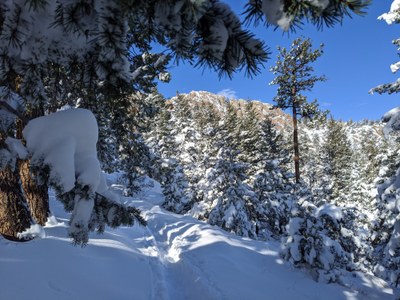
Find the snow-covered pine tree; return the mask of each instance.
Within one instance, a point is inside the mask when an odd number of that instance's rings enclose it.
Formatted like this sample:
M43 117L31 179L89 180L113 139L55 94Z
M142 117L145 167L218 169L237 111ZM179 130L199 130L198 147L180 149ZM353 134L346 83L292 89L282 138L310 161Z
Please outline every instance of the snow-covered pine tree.
M321 150L325 139L326 131L325 126L318 126L316 125L310 126L309 122L302 122L300 126L301 129L299 133L299 137L302 142L300 145L300 151L302 154L300 158L300 166L303 175L302 178L315 196L319 200L326 198L329 181L325 173L326 166L323 163L323 158L324 154Z
M201 66L207 65L223 74L232 75L237 68L245 68L250 76L259 70L259 65L268 57L263 42L257 41L251 33L242 29L239 19L227 5L214 0L196 2L186 1L173 2L160 0L148 1L89 2L73 1L52 3L40 0L19 0L0 3L0 39L5 42L0 45L0 49L3 54L0 66L0 86L20 95L26 107L30 105L48 106L50 94L46 89L46 79L51 78L51 72L57 69L64 84L68 82L67 93L80 90L93 92L102 87L110 87L133 86L136 77L140 75L141 65L136 64L130 53L131 49L149 50L151 42L156 41L172 50L171 54L177 58L189 59ZM332 5L313 5L309 8L288 11L295 20L310 19L314 21L321 20L340 21L350 10L359 13L359 7L366 6L364 2L356 2L348 0ZM0 102L2 109L15 113L5 97ZM317 15L304 13L316 10L324 13ZM249 16L256 15L261 10L248 12ZM17 91L14 84L17 79L19 83ZM17 113L22 119L26 119L21 113ZM267 8L272 4L264 1ZM97 96L92 98L101 101Z
M230 74L238 67L249 66L248 70L251 75L258 70L258 63L265 60L266 52L262 43L253 38L252 34L241 29L239 20L227 6L215 1L207 1L200 3L185 2L177 6L163 1L139 2L122 1L113 3L103 1L92 3L77 1L50 3L32 0L5 2L0 3L0 31L1 39L6 42L0 45L3 56L0 72L0 86L19 94L23 100L25 107L50 104L49 97L56 93L47 87L60 87L62 83L66 84L65 91L73 96L80 95L83 103L102 101L109 95L98 91L114 91L118 99L120 91L139 82L136 78L147 68L132 55L131 49L141 52L149 49L151 41L155 40L169 47L174 55L183 58L196 60L201 64L224 70ZM223 36L231 38L221 45L219 35L215 36L216 31L207 29L222 28L227 34ZM50 79L52 73L58 73L61 80L57 83ZM7 109L7 102L2 100L2 109ZM177 14L181 15L180 19L168 17ZM14 84L17 79L19 83L17 91ZM215 22L222 26L212 27ZM195 33L197 39L192 39Z
M261 238L267 238L270 236L277 238L281 236L285 230L285 227L288 222L291 208L292 208L294 199L293 195L294 187L290 175L287 170L287 166L289 159L289 153L286 148L283 141L282 136L277 133L270 119L266 118L260 121L259 132L258 150L261 158L258 164L256 173L250 179L251 186L256 195L257 199L255 202L255 218L257 235Z
M348 199L350 192L353 155L351 144L348 138L342 122L336 121L331 118L328 122L327 127L326 139L324 144L322 146L322 151L325 153L324 158L324 163L326 175L329 179L330 183L329 202L341 206L350 200Z
M255 195L245 183L246 177L246 165L237 161L237 155L234 149L227 146L222 146L219 151L216 158L216 163L211 170L208 170L206 175L209 183L208 192L206 196L210 202L212 208L208 216L208 222L213 225L217 225L222 228L228 231L239 235L253 238L257 238L257 235L254 218L256 217L254 210Z
M308 118L313 118L324 114L319 109L316 100L311 103L307 102L307 97L302 94L303 92L310 91L318 81L325 81L325 77L313 75L314 69L310 64L316 61L323 53L323 45L318 49L312 50L312 45L310 39L306 39L296 38L289 49L278 47L279 52L276 64L269 70L277 77L269 84L274 85L278 85L277 95L274 97L275 107L280 108L284 110L289 109L291 112L293 120L293 139L294 161L296 181L298 184L300 180L300 160L297 117Z
M261 143L266 142L261 138L260 117L253 102L247 102L242 111L241 117L239 121L239 141L238 148L239 152L238 156L238 160L245 163L249 165L248 172L247 176L250 177L254 175L258 168L262 167L263 163L262 164L264 152L266 146Z
M248 165L238 160L239 134L238 126L239 122L238 112L232 103L227 103L226 112L213 137L212 149L210 149L210 168L207 169L205 177L200 184L204 190L204 196L202 201L197 206L197 217L204 216L210 224L217 225L228 231L244 236L256 237L255 224L251 217L256 215L252 212L254 209L254 194L245 182L247 178L246 174Z
M190 209L191 195L189 188L189 183L184 172L183 168L178 159L174 158L162 158L160 162L160 166L162 177L161 183L163 194L165 198L164 203L163 201L162 206L168 210L178 213L184 213Z
M385 13L378 17L378 19L386 21L388 25L396 24L400 24L400 4L398 0L394 0L391 5L389 12ZM380 94L386 93L390 94L394 93L398 93L400 90L400 79L398 78L395 82L383 84L371 89L370 93L376 92ZM391 68L392 73L396 73L400 67L400 61L390 65L390 70ZM392 42L399 50L400 44L400 38L396 38Z
M140 191L146 184L146 175L149 176L152 174L152 167L154 158L148 145L147 144L143 135L150 131L150 125L165 104L164 98L158 92L154 91L148 94L138 93L130 96L130 104L125 115L120 118L121 126L112 127L115 134L116 145L118 145L118 149L117 155L114 159L114 167L123 172L122 179L126 187L125 194L132 195Z
M212 168L215 162L214 157L215 156L214 149L215 136L218 131L219 125L223 118L212 103L203 100L197 107L195 104L194 117L195 115L194 125L199 138L197 138L195 146L196 150L196 160L192 170L189 171L188 178L190 182L191 188L192 203L190 204L191 210L191 214L201 219L204 218L204 210L200 207L205 204L205 192L208 188L208 183L206 175L208 169Z
M381 159L381 163L378 180L377 178L378 187L377 206L375 214L377 217L373 225L373 232L371 237L372 245L374 249L373 261L375 274L389 281L393 286L399 286L400 282L400 199L399 195L400 161L400 151L398 141L389 135L387 135L389 145L394 143L393 147L388 147L386 152ZM390 117L386 118L387 124L384 132L388 133L392 131L392 123L389 118L398 118L398 115L395 114Z
M305 195L299 198L301 202L296 210L292 210L292 216L287 226L287 236L284 241L281 253L282 257L297 266L301 267L305 267L316 280L327 282L335 282L339 280L344 271L350 271L355 269L349 249L345 247L353 241L348 242L346 237L341 235L347 231L343 227L343 213L341 208L331 204L326 204L317 208L311 203L305 199Z

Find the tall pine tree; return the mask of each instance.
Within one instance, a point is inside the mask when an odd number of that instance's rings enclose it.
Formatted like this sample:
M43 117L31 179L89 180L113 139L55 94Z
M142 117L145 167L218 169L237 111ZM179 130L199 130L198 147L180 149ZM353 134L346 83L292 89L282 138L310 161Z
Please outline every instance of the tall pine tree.
M293 120L293 139L294 161L296 181L298 184L300 180L300 159L298 129L298 117L305 118L313 118L320 114L316 100L311 103L307 102L307 97L301 93L307 91L311 91L317 81L325 81L325 77L313 75L314 69L310 64L316 61L322 54L322 44L318 50L312 50L311 40L298 38L294 41L289 49L278 47L279 54L275 65L270 70L277 77L269 84L274 85L278 85L277 95L274 97L275 107L280 108L284 110L289 109L291 112Z

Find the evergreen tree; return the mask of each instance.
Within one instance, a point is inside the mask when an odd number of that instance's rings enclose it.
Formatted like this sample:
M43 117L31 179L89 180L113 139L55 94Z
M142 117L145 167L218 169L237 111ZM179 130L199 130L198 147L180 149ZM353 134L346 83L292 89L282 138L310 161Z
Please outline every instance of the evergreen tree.
M276 65L270 69L276 77L270 84L274 85L278 85L277 95L274 97L275 107L283 109L290 109L292 114L293 122L293 141L294 159L296 182L299 183L300 179L300 159L298 133L298 124L297 120L298 116L305 118L313 118L321 114L316 101L308 104L307 97L302 94L302 92L311 90L314 86L316 82L325 80L324 76L319 77L312 74L314 70L310 64L318 59L322 54L322 46L316 50L311 49L312 45L309 39L303 40L299 38L292 43L290 50L284 48L278 47L279 54L277 60Z
M0 2L0 51L2 55L0 66L0 88L19 94L28 113L30 106L44 108L55 107L51 100L53 95L58 95L54 99L61 98L62 93L76 102L82 94L83 107L89 107L97 101L101 102L120 98L120 94L127 90L131 91L134 86L146 84L146 71L149 65L157 66L158 59L151 58L143 63L134 52L146 53L154 41L169 48L176 59L186 59L200 66L208 66L230 76L239 68L244 68L250 76L259 72L259 64L265 61L268 53L263 43L254 38L253 34L242 29L239 19L232 11L229 6L216 0L202 1L180 1L176 3L161 0L147 1L122 1L114 2L104 1L96 2L74 1L52 3L40 0ZM364 2L348 0L328 5L313 5L309 8L293 10L290 5L289 13L296 20L309 19L313 21L324 20L334 23L341 20L350 10L360 14L360 8L366 6ZM15 110L5 98L1 96L0 105L2 109L16 115L22 120L28 119L23 112ZM248 11L249 16L256 16L260 10ZM261 2L248 4L258 9ZM0 197L8 197L6 193L1 192ZM160 78L169 77L160 72ZM17 183L13 188L21 190ZM99 107L97 112L108 106ZM313 14L317 11L321 14L317 16ZM265 7L271 6L267 1ZM99 120L101 126L104 120ZM20 222L26 224L26 219Z
M389 143L394 143L396 147L390 147L388 153L386 153L382 159L379 175L377 180L378 186L377 206L375 214L377 218L374 223L371 239L374 250L373 261L375 274L389 281L394 286L399 286L400 280L400 226L399 185L398 181L400 165L398 141L389 141Z
M352 156L353 154L350 142L347 137L347 135L342 122L340 122L330 119L327 125L327 134L325 143L323 147L326 174L331 182L329 195L332 202L339 204L345 202L350 193L352 165Z
M299 132L299 136L302 142L300 146L300 151L302 155L300 159L300 166L302 170L303 179L314 195L320 200L326 197L328 188L330 183L325 171L327 166L323 164L324 151L322 151L325 140L326 133L325 126L310 127L310 123L302 122L301 127L301 131Z
M287 236L284 241L281 255L296 266L300 267L304 267L308 269L312 277L319 281L332 282L340 281L340 275L345 271L351 271L355 268L350 250L347 246L354 245L354 241L348 239L343 233L347 231L343 224L343 213L341 209L333 205L329 204L323 205L317 208L304 199L306 195L300 195L302 200L299 206L294 210L286 229L287 231Z
M397 1L393 1L390 11L381 15L378 19L386 21L388 25L396 24L400 24L400 12ZM376 92L380 94L386 93L390 94L394 93L398 93L400 90L400 79L398 79L392 83L382 84L370 90L370 93ZM399 70L400 66L400 61L391 65L390 68L393 73L395 73ZM393 39L392 43L399 49L400 43L400 39Z
M257 199L255 215L257 234L262 238L266 238L271 235L276 238L280 236L284 233L286 224L288 223L290 211L292 207L294 199L293 195L294 187L291 181L291 177L287 170L287 166L289 153L284 147L282 136L277 133L270 119L266 118L260 122L260 131L259 138L260 147L259 149L262 159L259 163L257 170L250 182L253 190L256 194Z
M165 208L176 213L183 213L189 210L190 200L191 202L191 196L189 192L189 183L185 175L182 167L177 159L161 159L161 173L162 175L161 180L163 192L165 199L162 205Z
M216 158L216 164L207 174L207 179L210 184L207 196L212 203L211 206L212 208L208 217L208 222L213 225L217 225L226 230L242 236L256 238L257 236L254 220L251 219L255 217L254 211L254 194L244 182L246 178L246 165L236 161L234 150L229 148L222 147L219 152Z

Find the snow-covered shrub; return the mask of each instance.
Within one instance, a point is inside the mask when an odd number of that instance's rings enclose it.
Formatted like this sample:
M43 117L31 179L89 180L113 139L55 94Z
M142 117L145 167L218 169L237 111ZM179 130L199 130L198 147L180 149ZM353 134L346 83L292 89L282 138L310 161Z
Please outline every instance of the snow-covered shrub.
M341 230L341 224L340 222L343 217L341 209L331 204L326 204L317 208L311 203L307 201L303 201L297 209L292 211L292 215L286 228L287 236L283 238L283 242L281 254L283 258L298 267L303 267L309 270L314 279L329 282L336 282L339 278L341 274L341 269L349 271L354 268L351 256L343 247L340 240Z

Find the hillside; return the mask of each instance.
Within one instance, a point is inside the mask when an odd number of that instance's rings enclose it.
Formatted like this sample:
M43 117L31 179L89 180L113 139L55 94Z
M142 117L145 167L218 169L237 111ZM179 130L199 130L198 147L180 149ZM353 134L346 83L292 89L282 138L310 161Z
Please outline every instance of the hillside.
M256 100L234 99L228 99L238 111L238 115L242 115L246 105L250 101L252 102L257 112L260 119L267 117L271 119L273 123L278 129L289 128L292 126L292 121L291 117L280 109L273 109L273 106L270 104L261 102ZM188 101L193 109L195 110L207 104L211 105L218 113L222 115L226 112L226 104L227 98L223 96L215 94L205 91L193 91L187 94L178 94L182 98L178 99L178 95L168 100L168 104L169 103L173 105L177 103L177 101Z

